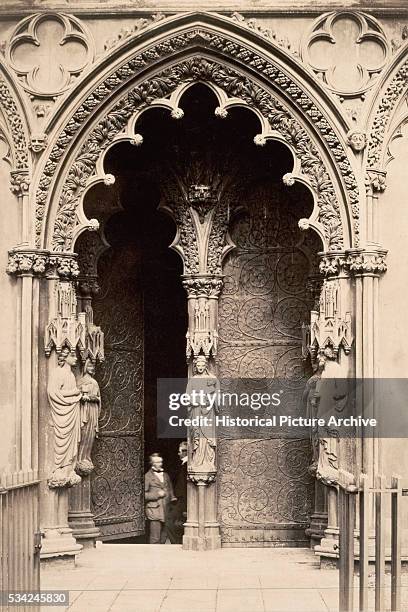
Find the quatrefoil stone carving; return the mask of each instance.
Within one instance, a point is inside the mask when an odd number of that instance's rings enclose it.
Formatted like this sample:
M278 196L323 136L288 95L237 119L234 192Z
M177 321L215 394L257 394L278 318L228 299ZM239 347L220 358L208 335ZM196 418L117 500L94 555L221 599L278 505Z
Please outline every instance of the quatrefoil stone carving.
M390 53L390 47L384 32L376 19L363 13L342 11L321 16L314 23L311 31L306 34L302 44L302 58L331 91L341 96L350 98L360 96L371 87L388 60Z
M5 50L7 61L18 76L24 88L31 94L42 97L51 97L61 94L68 89L82 72L94 60L94 45L91 35L82 23L75 17L60 13L42 13L23 19L16 27Z

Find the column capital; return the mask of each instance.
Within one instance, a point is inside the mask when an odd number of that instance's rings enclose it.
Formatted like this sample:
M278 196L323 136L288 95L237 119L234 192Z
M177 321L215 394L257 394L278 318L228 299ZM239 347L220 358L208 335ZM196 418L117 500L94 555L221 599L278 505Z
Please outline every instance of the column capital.
M200 297L211 298L218 298L223 286L223 276L217 275L208 275L205 274L201 275L184 275L182 282L183 286L187 292L189 298L196 298Z
M77 261L77 257L75 253L55 253L44 250L21 248L16 247L8 252L8 263L6 270L8 274L18 276L26 275L41 276L54 271L60 278L68 280L73 280L77 278L79 274L79 269Z
M372 249L356 249L347 251L346 265L349 272L355 276L361 276L365 275L374 276L379 276L387 270L386 258L387 250L379 248Z
M340 252L326 252L320 254L320 260L319 269L321 274L326 277L352 276L371 275L378 276L384 273L387 269L386 258L387 250L377 247L372 248L350 249Z
M20 197L27 194L29 189L30 179L28 170L12 170L10 173L10 188L12 192L16 195Z
M374 168L368 168L365 181L367 195L371 195L374 193L380 193L386 190L386 171Z

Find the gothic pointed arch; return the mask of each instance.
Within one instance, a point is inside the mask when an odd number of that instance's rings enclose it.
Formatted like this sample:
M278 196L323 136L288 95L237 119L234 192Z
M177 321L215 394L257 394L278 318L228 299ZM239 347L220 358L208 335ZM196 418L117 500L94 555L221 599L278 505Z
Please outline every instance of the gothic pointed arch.
M262 145L268 137L283 140L293 152L295 159L293 174L285 179L288 186L296 180L305 182L314 194L315 206L309 220L302 220L302 228L314 227L322 237L326 250L336 251L357 246L359 238L359 187L347 152L344 135L347 128L334 118L333 103L295 58L273 41L263 39L255 32L225 18L209 14L194 13L166 19L116 45L79 83L66 99L64 111L66 119L56 115L49 126L49 146L36 173L35 230L37 247L60 252L72 252L75 238L82 229L96 227L96 222L87 220L82 209L82 199L88 187L101 179L108 183L113 179L104 175L103 152L120 139L134 140L137 117L150 105L177 102L177 93L187 83L204 81L218 90L221 112L233 103L248 106L260 116L262 127L257 144Z

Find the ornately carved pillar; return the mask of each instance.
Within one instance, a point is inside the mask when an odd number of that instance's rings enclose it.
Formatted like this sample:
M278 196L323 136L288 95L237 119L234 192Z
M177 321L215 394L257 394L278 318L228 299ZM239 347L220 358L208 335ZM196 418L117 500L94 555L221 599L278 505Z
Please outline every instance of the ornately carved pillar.
M203 550L219 548L221 543L217 511L216 480L217 468L216 445L216 433L214 424L206 428L190 428L188 434L188 513L183 542L184 549ZM215 275L192 275L184 277L183 284L187 292L188 300L189 327L187 334L187 358L190 364L188 393L202 390L206 393L215 393L218 388L216 367L214 359L217 353L218 321L218 299L222 286L222 278ZM215 409L207 410L204 406L204 412L210 419L214 419ZM199 416L201 406L191 409L191 416Z
M25 318L21 350L22 401L26 392L38 408L40 500L41 530L43 534L41 557L45 559L58 557L73 559L82 547L76 541L68 524L68 488L81 481L76 471L81 438L82 405L89 399L78 387L73 370L78 355L83 363L90 357L103 357L103 335L97 326L90 325L87 313L77 311L76 280L79 270L73 253L51 253L47 251L31 250L20 246L9 253L8 272L22 278L23 313ZM38 359L28 362L28 350L31 346L32 337L44 339L44 344L38 346ZM28 444L24 455L32 452L29 443L25 440L23 431L22 443ZM26 418L32 412L25 409ZM40 385L36 385L34 380L40 380ZM34 315L37 311L40 315L39 319ZM30 425L29 420L22 430Z
M97 233L87 233L86 238L78 244L78 259L80 270L80 274L78 278L78 293L79 311L85 313L86 324L88 336L87 353L82 366L84 376L78 377L78 387L91 396L88 401L82 402L81 437L76 471L80 474L82 479L78 486L72 487L69 491L69 525L73 530L73 534L77 541L86 546L93 546L100 535L100 530L95 524L91 506L91 474L94 468L91 457L91 452L98 430L98 420L101 408L101 402L99 386L93 375L96 363L104 360L103 347L103 335L99 327L94 325L93 316L92 300L99 292L97 273L97 263L99 255L106 247L101 241Z
M345 252L330 252L322 255L320 269L324 279L321 289L318 309L311 312L309 343L309 350L312 361L315 365L317 381L314 387L313 396L316 406L316 414L336 414L338 406L335 410L335 397L338 391L338 386L346 386L345 380L353 376L354 364L351 350L354 340L354 334L352 322L352 313L354 309L352 283L349 273L345 266L346 256ZM341 471L350 472L354 470L355 462L355 451L345 440L339 439L329 431L319 430L316 436L316 449L315 474L318 481L326 486L327 502L327 527L324 531L324 536L319 544L314 548L321 557L336 558L338 553L337 487ZM322 503L320 486L317 501Z
M178 234L173 248L179 252L184 262L183 285L187 291L188 307L187 355L189 373L187 392L201 389L210 394L215 393L218 388L216 361L218 333L218 300L222 287L222 258L232 248L227 238L229 214L229 203L221 184L216 189L207 184L180 185L179 191L170 193L164 205L172 214L177 224ZM217 463L217 445L215 427L190 427L188 433L188 507L182 548L192 550L205 550L219 548L221 544L220 529L217 519L217 495L216 491ZM205 413L210 418L214 416L214 409L208 411L205 406L192 404L189 408L191 416Z

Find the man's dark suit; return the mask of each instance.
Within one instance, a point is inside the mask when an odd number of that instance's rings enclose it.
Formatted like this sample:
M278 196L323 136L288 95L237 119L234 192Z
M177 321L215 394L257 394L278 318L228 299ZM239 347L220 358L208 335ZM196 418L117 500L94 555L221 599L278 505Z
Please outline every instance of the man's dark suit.
M150 527L150 537L149 541L151 544L160 543L165 543L167 537L166 526L169 504L174 497L172 483L167 473L163 472L163 483L154 470L150 469L145 475L145 511ZM164 498L159 496L162 490L165 494Z
M187 462L184 462L180 467L175 483L174 490L174 494L177 499L175 503L170 506L166 523L169 538L172 544L181 544L184 532L184 527L183 525L186 520L187 508Z

